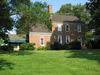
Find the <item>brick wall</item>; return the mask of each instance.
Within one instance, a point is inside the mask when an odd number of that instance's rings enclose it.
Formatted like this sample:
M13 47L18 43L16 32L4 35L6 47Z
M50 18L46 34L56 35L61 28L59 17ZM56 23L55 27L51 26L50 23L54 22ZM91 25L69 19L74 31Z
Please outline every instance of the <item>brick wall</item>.
M40 38L43 37L44 37L44 46L46 46L46 44L50 44L51 39L51 35L36 35L30 34L29 37L29 43L35 43L36 45L35 44L36 50L40 45Z
M70 36L70 42L73 41L77 40L78 37L81 37L82 39L82 46L85 46L85 25L81 25L81 32L78 32L77 29L77 25L72 25L71 23L70 27L70 31L68 32L65 31L65 25L67 24L57 23L53 23L54 28L53 26L52 29L52 37L51 35L52 39L51 41L52 45L56 40L57 42L58 35L62 35L62 44L66 43L66 36ZM58 31L58 24L61 24L62 26L62 31Z

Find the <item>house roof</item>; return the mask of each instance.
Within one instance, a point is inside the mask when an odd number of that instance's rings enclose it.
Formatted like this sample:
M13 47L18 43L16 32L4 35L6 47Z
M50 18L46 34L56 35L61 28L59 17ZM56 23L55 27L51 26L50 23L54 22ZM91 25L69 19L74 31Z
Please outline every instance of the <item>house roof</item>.
M52 21L63 22L76 23L85 23L79 19L77 19L79 18L75 16L71 16L59 15L54 15L53 14Z
M19 34L9 34L8 37L10 39L26 39L27 37L27 35Z
M44 27L46 25L42 24L36 24L36 26L32 26L32 30L29 31L32 32L42 32L51 33L51 31L47 31L49 30Z

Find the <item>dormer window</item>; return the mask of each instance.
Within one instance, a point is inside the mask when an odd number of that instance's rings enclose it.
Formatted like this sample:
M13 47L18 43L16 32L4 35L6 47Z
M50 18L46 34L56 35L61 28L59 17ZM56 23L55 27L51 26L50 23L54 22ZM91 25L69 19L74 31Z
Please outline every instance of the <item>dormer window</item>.
M66 25L65 29L66 31L70 31L70 26L68 25Z
M81 26L77 26L77 31L80 32L81 32Z
M58 26L58 31L62 31L62 28L60 24Z

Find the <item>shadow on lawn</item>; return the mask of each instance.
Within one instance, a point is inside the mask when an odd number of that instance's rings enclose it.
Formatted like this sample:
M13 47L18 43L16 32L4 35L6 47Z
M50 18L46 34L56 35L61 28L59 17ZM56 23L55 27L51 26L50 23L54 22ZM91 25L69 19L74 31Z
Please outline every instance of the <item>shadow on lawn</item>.
M13 65L14 65L14 63L8 62L8 61L1 58L0 59L0 72L2 70L6 70L6 68L11 70L14 69L10 66Z
M21 56L26 55L30 55L36 52L24 51L0 51L0 54L5 54L18 55L23 55Z
M71 50L70 52L74 53L70 56L66 57L67 58L85 58L89 60L95 60L99 62L100 64L100 50Z

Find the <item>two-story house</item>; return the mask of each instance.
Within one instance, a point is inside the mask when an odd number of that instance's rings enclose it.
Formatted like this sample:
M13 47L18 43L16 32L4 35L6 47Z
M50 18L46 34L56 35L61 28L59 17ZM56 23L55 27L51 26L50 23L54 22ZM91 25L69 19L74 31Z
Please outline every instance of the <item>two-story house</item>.
M53 26L51 31L49 32L48 33L48 29L43 28L43 25L39 24L38 23L36 28L35 26L32 27L32 31L29 31L29 35L28 37L29 39L29 43L33 43L37 44L35 46L37 49L40 45L42 46L46 46L46 44L52 44L57 41L61 43L62 44L71 42L77 40L81 42L81 46L85 46L85 26L84 22L83 22L80 20L75 16L71 16L57 15L52 15L50 19L51 21L52 19L52 24ZM49 5L49 12L52 13L52 5ZM12 35L10 33L9 39L10 39ZM25 41L24 42L20 42L20 43L24 43ZM14 43L15 43L17 42L13 42L13 44ZM12 43L12 42L12 41L9 42Z

